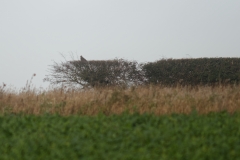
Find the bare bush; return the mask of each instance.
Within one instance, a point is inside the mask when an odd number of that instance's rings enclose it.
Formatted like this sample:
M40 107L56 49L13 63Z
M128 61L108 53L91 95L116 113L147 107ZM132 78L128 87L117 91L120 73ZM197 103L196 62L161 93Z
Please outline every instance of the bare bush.
M135 61L128 61L123 59L103 60L93 60L89 61L85 60L81 60L77 60L67 61L65 58L65 61L60 63L54 62L55 63L49 67L50 74L45 77L44 81L47 81L54 85L60 84L61 85L63 84L69 86L78 85L84 88L100 87L109 86L118 86L125 87L131 85L137 85L142 84L144 79L144 75L141 68L143 66Z

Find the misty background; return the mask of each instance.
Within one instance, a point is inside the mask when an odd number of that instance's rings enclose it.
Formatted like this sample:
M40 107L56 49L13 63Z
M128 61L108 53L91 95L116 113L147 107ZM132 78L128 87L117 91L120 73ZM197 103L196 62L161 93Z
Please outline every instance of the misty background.
M184 0L180 1L174 0L169 1L157 0L70 0L43 0L39 1L25 0L20 1L14 0L0 0L0 86L4 82L8 87L12 86L18 89L25 86L26 82L35 72L36 76L32 79L35 87L46 87L50 84L42 81L48 73L49 65L53 64L53 61L59 62L65 60L61 57L60 53L64 55L67 59L71 60L70 54L74 55L77 60L81 54L88 60L105 60L117 58L123 58L129 60L135 60L139 62L146 62L155 61L164 58L175 58L224 57L240 57L240 0L234 0L229 1L223 0Z

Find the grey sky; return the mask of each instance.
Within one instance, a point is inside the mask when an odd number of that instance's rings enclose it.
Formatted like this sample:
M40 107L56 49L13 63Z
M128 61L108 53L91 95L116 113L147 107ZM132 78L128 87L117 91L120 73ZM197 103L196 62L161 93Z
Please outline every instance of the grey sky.
M112 59L116 57L131 60L136 60L140 62L154 61L163 58L231 57L240 57L240 0L183 0L179 1L175 0L88 0L43 0L39 1L27 0L0 0L0 83L4 82L8 85L12 85L18 88L23 87L28 79L29 80L34 72L38 75L33 79L33 83L36 87L49 85L42 81L47 73L48 65L53 64L52 60L59 62L62 58L59 53L62 53L69 58L70 51L79 56L82 55L89 60L96 59Z

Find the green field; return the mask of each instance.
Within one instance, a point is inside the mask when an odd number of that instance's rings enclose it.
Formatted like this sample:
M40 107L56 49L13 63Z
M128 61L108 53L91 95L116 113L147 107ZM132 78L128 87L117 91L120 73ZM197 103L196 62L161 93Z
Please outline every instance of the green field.
M184 160L205 159L227 160L240 159L240 113L230 114L224 112L219 113L213 113L205 115L199 115L195 113L188 115L179 114L162 116L131 114L126 113L119 115L103 116L105 115L91 116L71 116L65 117L57 115L44 115L40 116L26 115L5 115L0 117L0 159L45 159L105 159L120 159L147 159L151 160L156 159L166 159L173 160L180 159Z

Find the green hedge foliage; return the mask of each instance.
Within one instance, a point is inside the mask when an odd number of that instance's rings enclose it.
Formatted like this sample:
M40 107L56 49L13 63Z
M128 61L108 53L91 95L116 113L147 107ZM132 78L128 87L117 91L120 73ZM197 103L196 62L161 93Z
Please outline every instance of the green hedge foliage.
M147 79L148 79L148 83L152 83L154 84L161 83L159 84L170 86L179 84L184 85L204 85L227 84L238 84L240 81L240 58L199 58L197 59L164 59L154 62L149 62L143 66L143 70Z

